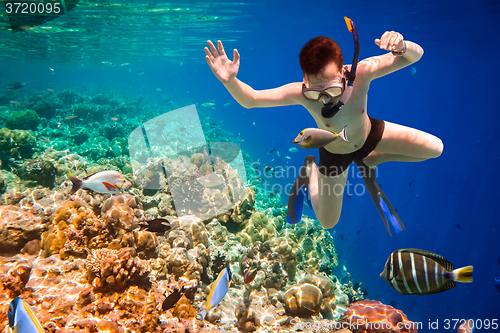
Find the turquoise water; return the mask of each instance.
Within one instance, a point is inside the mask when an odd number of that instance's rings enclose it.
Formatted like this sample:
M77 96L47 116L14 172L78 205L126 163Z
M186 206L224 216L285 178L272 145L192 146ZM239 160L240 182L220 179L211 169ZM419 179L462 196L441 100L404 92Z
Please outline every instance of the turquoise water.
M203 49L207 40L222 40L227 52L237 47L241 57L239 79L256 89L265 89L303 80L297 56L301 48L312 36L325 35L334 38L344 51L345 62L349 64L352 54L352 37L345 27L344 15L353 19L359 32L361 47L360 59L381 54L373 41L387 30L394 30L423 47L425 53L420 62L372 82L369 94L368 115L431 133L443 139L445 150L439 158L419 163L386 163L379 168L379 182L397 210L407 229L397 236L389 237L368 195L345 197L341 218L332 233L340 265L328 274L340 276L344 265L354 283L362 282L367 298L378 300L402 310L411 320L424 323L421 332L430 332L429 322L439 321L439 331L444 331L446 319L500 319L498 304L500 287L495 287L495 277L500 279L500 259L497 202L499 152L496 137L498 125L496 79L500 73L497 61L500 5L495 1L465 2L404 2L382 1L307 3L301 1L211 2L81 2L70 12L42 26L12 34L7 17L0 4L0 102L2 127L30 129L38 140L40 153L50 148L84 156L89 164L114 162L115 167L125 166L115 161L130 154L129 136L140 124L182 107L195 104L205 138L209 142L230 141L240 147L250 181L252 168L300 166L310 151L291 152L293 138L304 128L317 126L301 106L261 109L246 109L237 104L207 66ZM458 267L474 264L474 281L436 295L412 296L397 294L379 275L389 254L398 248L421 248L441 254ZM288 198L281 190L295 178L273 176L257 186L257 207L275 209L282 215ZM169 135L161 130L153 135L158 149L185 144L185 130ZM5 180L26 157L2 157L2 173ZM26 107L35 110L41 118L30 125L26 118L15 119ZM3 87L14 82L27 82L25 87L10 91ZM192 123L193 118L181 119L174 124L178 130ZM61 178L43 187L54 188L66 179ZM351 175L352 184L362 184L361 179ZM83 178L86 174L83 166L76 169ZM188 144L193 150L203 144Z

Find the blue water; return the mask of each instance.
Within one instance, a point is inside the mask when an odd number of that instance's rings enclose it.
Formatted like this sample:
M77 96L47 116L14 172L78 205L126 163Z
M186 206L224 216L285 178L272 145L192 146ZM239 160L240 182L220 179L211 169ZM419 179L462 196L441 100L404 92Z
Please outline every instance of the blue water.
M379 167L379 181L406 226L406 230L390 238L368 194L345 198L341 217L333 235L341 265L347 267L354 281L362 281L369 298L396 305L412 320L424 324L420 332L432 332L428 322L438 322L439 331L445 331L447 319L500 319L500 293L495 287L494 277L500 278L500 261L498 203L500 149L497 142L499 120L497 79L500 75L498 60L500 27L500 3L496 1L388 1L347 1L343 2L259 1L248 4L219 1L211 7L205 2L184 2L176 5L184 7L202 7L201 15L229 15L225 9L234 9L234 16L222 22L209 20L184 27L173 22L156 26L151 14L144 14L145 25L132 21L116 22L110 27L103 18L96 23L79 13L79 5L67 15L65 24L88 28L86 32L63 41L54 33L51 40L29 32L12 34L9 30L0 30L0 87L14 81L30 81L29 85L18 94L28 94L31 89L51 88L55 90L67 87L83 92L109 88L143 96L150 101L159 100L158 87L163 95L181 105L216 101L216 109L207 111L212 119L242 138L241 148L262 166L299 166L310 151L289 152L293 139L300 130L316 125L305 109L298 106L264 109L245 109L236 103L206 65L203 49L206 40L223 40L227 54L237 47L241 56L239 79L256 89L265 89L303 80L297 57L301 48L312 36L325 35L334 38L344 51L344 62L349 64L352 57L352 37L345 27L343 16L348 16L356 23L361 43L361 59L382 53L372 41L387 30L394 30L423 47L425 54L419 62L371 83L367 111L370 116L422 130L440 137L444 143L444 152L439 158L418 163L387 163ZM474 265L474 281L436 295L424 296L399 295L379 277L389 253L400 248L420 248L442 254L457 267ZM274 183L289 184L293 179L272 179ZM103 60L114 64L131 63L126 66L105 66ZM273 149L279 151L281 156L266 154ZM6 27L9 23L3 14L1 24ZM350 181L356 184L362 180L351 176Z

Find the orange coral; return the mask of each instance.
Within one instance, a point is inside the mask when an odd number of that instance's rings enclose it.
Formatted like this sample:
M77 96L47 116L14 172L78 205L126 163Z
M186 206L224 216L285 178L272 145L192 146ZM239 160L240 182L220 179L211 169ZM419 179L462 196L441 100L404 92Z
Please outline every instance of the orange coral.
M117 227L130 231L138 227L139 221L136 216L135 209L142 209L142 204L139 199L129 194L123 194L111 197L105 201L102 207L101 215L103 219Z
M60 254L63 261L70 256L83 257L87 254L86 249L104 248L117 249L125 247L134 246L134 235L130 228L138 223L136 216L140 215L140 211L135 212L134 207L139 207L134 196L121 196L109 198L104 204L107 210L103 214L102 218L96 215L91 207L83 200L68 201L61 205L52 216L52 222L48 230L42 234L42 246L45 257L55 254ZM153 234L143 232L137 240L140 244L139 252L144 252L151 255L155 254L156 239Z
M31 270L31 265L28 261L24 260L16 261L12 261L12 259L8 259L5 263L3 259L0 262L0 294L8 296L10 298L14 298L20 295L24 290L25 286L28 281Z
M396 309L390 305L386 305L378 301L377 301L367 299L353 303L342 316L338 322L349 323L351 329L353 333L381 333L385 332L404 333L417 333L417 324L409 321L406 315L400 310Z
M81 200L75 201L68 201L57 209L53 217L53 222L48 231L44 232L42 235L42 249L43 247L45 258L53 254L58 254L65 255L65 251L60 251L65 248L65 244L68 238L66 232L72 224L77 230L80 230L86 222L97 218L91 209Z
M92 250L90 255L86 258L85 266L88 272L88 277L94 287L98 290L115 291L122 290L131 285L138 285L145 289L149 288L150 284L148 277L151 269L148 262L137 258L134 248L123 248L119 250L113 250L102 248L103 249Z
M41 222L41 218L34 215L25 209L10 205L0 206L0 253L8 253L17 252L28 242L39 237L43 229Z
M172 313L175 317L183 319L193 319L196 315L198 312L192 305L190 301L183 295L175 305L176 306L172 309Z

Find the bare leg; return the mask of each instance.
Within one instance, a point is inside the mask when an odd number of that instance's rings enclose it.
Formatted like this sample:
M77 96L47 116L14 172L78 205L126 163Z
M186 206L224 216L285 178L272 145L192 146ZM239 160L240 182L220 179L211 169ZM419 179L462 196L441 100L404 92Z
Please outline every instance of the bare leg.
M393 158L397 156L404 156L418 158L423 160L440 156L443 150L443 144L441 140L435 136L419 130L404 126L385 121L385 129L382 138L375 148L374 152L385 154L395 155ZM390 159L390 161L420 161L418 160L412 160L400 158L401 159Z
M326 176L319 172L315 161L311 161L307 167L307 172L310 180L309 189L311 197L311 201L316 217L325 229L333 228L338 222L340 217L342 206L343 194L347 179L348 173L348 167L341 175L330 177L331 176Z
M391 154L378 153L374 151L368 155L363 161L366 164L371 167L374 167L382 163L394 161L401 162L418 162L427 160L429 158L422 158L403 155Z

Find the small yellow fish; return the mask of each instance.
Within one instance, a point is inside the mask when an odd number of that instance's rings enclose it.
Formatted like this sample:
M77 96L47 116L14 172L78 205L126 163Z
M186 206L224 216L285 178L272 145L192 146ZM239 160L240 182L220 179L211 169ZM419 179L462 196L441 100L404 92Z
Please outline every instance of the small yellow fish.
M120 118L114 117L112 118L111 119L111 120L116 121L120 120L118 119Z
M339 137L346 142L349 142L347 138L346 130L347 124L340 133L336 133L332 131L316 128L307 128L300 132L297 137L292 141L301 147L307 149L311 149L323 147L328 144L334 141Z

